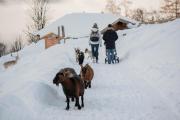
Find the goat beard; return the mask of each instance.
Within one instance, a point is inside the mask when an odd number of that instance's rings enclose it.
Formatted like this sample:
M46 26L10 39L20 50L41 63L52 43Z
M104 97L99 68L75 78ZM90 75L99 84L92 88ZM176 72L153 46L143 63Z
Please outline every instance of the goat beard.
M59 87L59 83L55 83L57 87L58 85Z

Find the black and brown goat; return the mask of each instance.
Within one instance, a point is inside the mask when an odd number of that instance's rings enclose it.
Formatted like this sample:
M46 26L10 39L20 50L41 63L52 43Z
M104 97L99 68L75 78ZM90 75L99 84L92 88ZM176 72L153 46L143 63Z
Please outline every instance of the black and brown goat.
M75 48L76 62L78 62L81 67L83 66L84 58L84 53L82 51L81 52L79 48Z
M70 68L63 68L65 69L61 69L56 75L53 81L53 83L57 85L58 87L60 83L61 84L63 89L63 91L66 97L67 105L66 110L69 110L69 104L70 100L68 99L73 98L75 98L76 102L75 100L75 106L79 108L77 109L82 109L80 108L85 106L84 105L84 85L83 81L76 73L74 69ZM79 98L81 95L81 106L80 106L79 102Z
M85 66L81 68L81 71L80 75L82 80L84 81L85 87L87 90L87 87L91 88L91 82L94 76L94 72L92 68L89 64L86 64Z

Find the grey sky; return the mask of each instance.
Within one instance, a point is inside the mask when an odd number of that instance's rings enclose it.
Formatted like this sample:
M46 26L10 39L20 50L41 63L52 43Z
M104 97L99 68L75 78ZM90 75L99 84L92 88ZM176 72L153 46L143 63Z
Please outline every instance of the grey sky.
M0 0L0 3L4 3L5 1L4 0Z
M28 0L0 0L0 3L14 3L18 4L19 2L23 2ZM65 0L48 0L51 2L60 2Z

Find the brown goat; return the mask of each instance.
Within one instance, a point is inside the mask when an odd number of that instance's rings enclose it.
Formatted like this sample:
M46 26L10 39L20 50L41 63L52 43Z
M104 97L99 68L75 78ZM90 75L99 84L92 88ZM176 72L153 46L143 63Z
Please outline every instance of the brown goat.
M8 61L3 64L5 69L6 69L16 64L19 59L18 53L17 56L16 55L15 60Z
M69 102L70 102L69 98L74 98L76 99L75 106L79 108L77 109L81 109L81 107L84 107L84 84L82 80L76 73L74 70L75 69L69 68L63 68L65 69L61 69L56 75L53 81L53 83L57 85L58 87L60 83L61 84L63 89L63 91L66 97L67 105L66 110L69 110ZM79 96L81 96L81 105L80 107L79 100Z
M94 72L92 68L89 64L86 64L85 66L81 68L81 71L80 75L82 79L83 80L85 85L85 89L87 89L87 87L91 88L91 82L94 76Z

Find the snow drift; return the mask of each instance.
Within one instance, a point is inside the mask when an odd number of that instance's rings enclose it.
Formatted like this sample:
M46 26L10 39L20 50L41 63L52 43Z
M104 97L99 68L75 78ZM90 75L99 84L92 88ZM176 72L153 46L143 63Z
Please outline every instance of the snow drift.
M118 32L119 38L117 42L117 52L121 60L119 64L111 65L104 64L105 52L104 47L100 48L99 64L93 64L88 60L86 60L93 68L95 72L95 76L93 80L91 89L86 90L85 95L85 107L79 111L73 107L73 103L71 103L70 111L65 111L65 98L61 88L52 84L52 81L56 73L63 67L73 67L78 74L80 70L79 65L75 62L74 47L78 47L82 49L89 48L88 43L88 38L84 38L76 40L69 40L64 44L56 45L46 50L44 48L44 42L41 41L36 44L31 44L19 52L20 59L16 65L6 70L3 67L3 63L12 58L8 55L0 58L0 120L35 120L39 119L48 120L57 120L61 119L66 120L72 119L77 120L85 119L90 120L92 119L97 120L101 119L128 120L180 120L180 73L180 56L179 52L180 36L180 19L174 21L162 24L152 25L144 25L138 28L131 29ZM72 14L68 16L75 19L66 19L65 24L73 23L76 18L81 18L76 25L85 27L88 30L90 26L86 24L82 25L84 15L91 17L92 14L82 14L82 16L77 16ZM85 28L77 27L78 30L74 31L69 32L70 34L75 35L77 31L83 29ZM103 19L99 19L98 15L92 17L98 21L106 21ZM122 35L126 33L126 37Z

